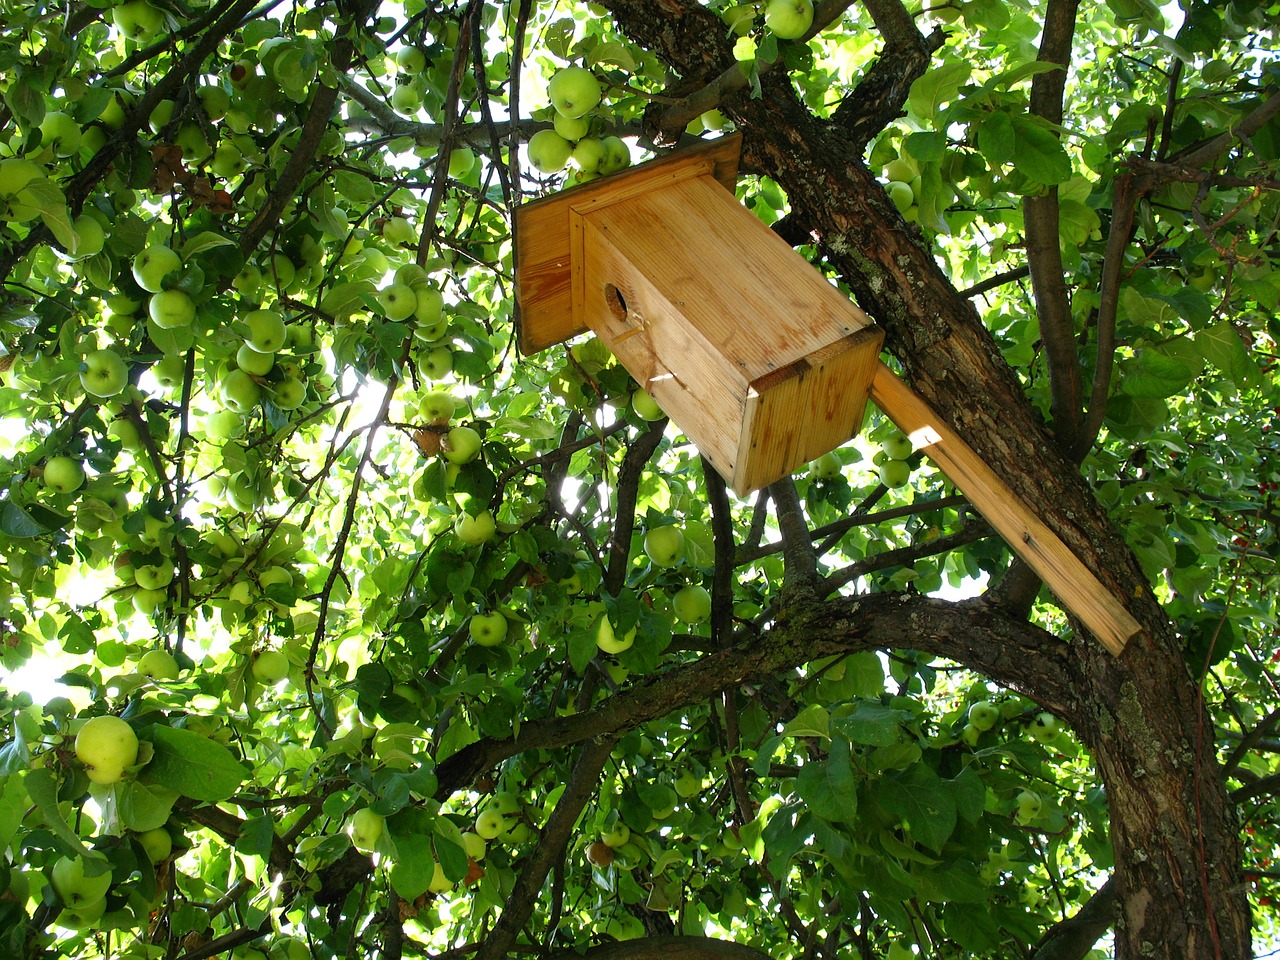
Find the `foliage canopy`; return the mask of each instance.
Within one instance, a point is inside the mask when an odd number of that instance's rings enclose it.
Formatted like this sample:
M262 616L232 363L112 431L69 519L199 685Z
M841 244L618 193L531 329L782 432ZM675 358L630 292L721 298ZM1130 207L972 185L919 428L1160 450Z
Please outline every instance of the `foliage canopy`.
M791 39L783 8L674 0L452 5L173 0L57 5L0 0L0 607L0 660L11 678L0 700L0 953L12 957L287 958L538 955L796 957L1239 956L1273 939L1277 794L1276 499L1280 460L1275 443L1280 131L1274 2L1008 1L818 3L810 29ZM885 326L887 356L1133 608L1147 632L1114 662L1053 603L937 469L874 411L857 439L755 497L737 499L601 345L590 337L526 358L515 351L511 211L525 199L609 173L677 141L737 128L745 137L738 197ZM551 78L570 65L591 71L604 97L583 121L551 106Z

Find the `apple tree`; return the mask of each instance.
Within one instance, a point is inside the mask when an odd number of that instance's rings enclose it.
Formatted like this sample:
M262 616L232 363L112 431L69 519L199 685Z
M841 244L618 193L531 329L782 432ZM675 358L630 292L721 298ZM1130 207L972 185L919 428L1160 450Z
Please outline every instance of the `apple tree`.
M649 958L1244 958L1276 944L1280 694L1276 629L1280 167L1278 6L1269 0L844 2L652 0L278 3L273 0L87 0L63 5L0 3L0 665L0 954L20 958ZM738 198L885 330L885 359L1070 547L1142 627L1119 656L1107 651L1041 585L927 456L873 408L859 437L755 495L739 499L602 345L588 336L526 358L516 350L512 213L522 203L730 129L743 137Z

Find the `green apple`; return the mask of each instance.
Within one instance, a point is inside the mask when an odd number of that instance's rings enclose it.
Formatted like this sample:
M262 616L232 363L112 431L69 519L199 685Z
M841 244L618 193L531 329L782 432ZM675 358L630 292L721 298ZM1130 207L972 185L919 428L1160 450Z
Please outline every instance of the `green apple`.
M915 203L915 196L910 184L899 181L889 181L885 188L889 197L898 211L902 214Z
M1059 721L1053 714L1046 712L1039 712L1031 723L1030 730L1034 739L1043 744L1052 743L1059 737L1061 730Z
M176 288L155 293L150 299L148 309L151 318L160 328L173 329L189 326L196 317L196 305L185 291Z
M144 0L130 0L113 8L112 19L118 30L126 37L140 44L150 43L159 35L164 26L164 18L162 12Z
M416 237L416 232L408 219L398 216L389 218L383 223L382 236L387 242L398 246L415 243Z
M538 171L547 174L557 173L565 168L574 150L573 144L554 130L540 130L531 136L527 145L527 152L529 160Z
M306 385L299 379L295 377L287 377L272 386L272 401L280 410L289 411L294 410L302 405L306 398Z
M508 623L504 615L498 612L487 614L476 614L471 617L469 624L469 634L473 642L480 646L497 646L505 639L508 631Z
M141 589L149 591L162 590L172 582L174 575L174 570L171 564L167 563L141 564L136 566L134 571L135 581Z
M427 68L427 62L424 52L416 47L404 47L395 54L395 62L400 71L413 76L419 75Z
M601 841L610 847L617 848L622 846L629 842L631 835L630 827L618 820L614 825L602 831L600 837Z
M146 652L139 660L136 672L140 675L155 680L173 680L178 678L180 674L180 667L175 657L165 649L156 648Z
M961 730L960 737L961 741L971 748L977 747L983 732L971 723L966 723Z
M1042 799L1036 792L1028 790L1022 790L1015 799L1016 811L1014 820L1021 825L1026 825L1038 815L1042 807Z
M224 181L233 179L243 173L248 166L242 152L236 144L228 140L224 140L218 144L209 163L210 170L215 176Z
M811 0L769 0L764 11L765 25L777 38L787 40L798 39L809 30L813 22L814 10Z
M95 900L83 903L73 907L69 906L65 908L55 921L58 926L71 930L88 931L96 929L100 924L106 909L106 898L103 896Z
M448 176L458 179L464 178L474 167L476 163L476 157L474 151L466 147L453 149L449 155L448 168Z
M93 858L98 864L107 865L108 869L93 876L86 876L89 857L63 857L54 863L50 877L53 888L66 908L75 908L102 899L110 888L112 881L112 872L101 855Z
M703 789L702 777L693 771L686 769L679 774L673 784L676 793L683 799L689 799L702 793Z
M430 326L439 323L443 316L443 298L440 291L425 283L414 287L415 296L414 317L419 323ZM433 337L426 339L437 339Z
M879 466L879 478L881 483L890 488L899 488L906 485L910 477L910 467L905 461L897 460L887 460Z
M271 946L269 953L270 960L312 960L312 954L308 946L302 939L292 936L280 936Z
M252 661L251 670L253 677L258 681L267 685L275 685L286 679L290 670L290 662L285 654L278 650L262 650L255 654Z
M810 476L816 480L830 480L840 476L843 464L840 458L835 452L831 451L823 455L810 463L809 468Z
M571 156L576 166L584 173L593 173L602 172L601 167L605 161L607 153L607 149L603 139L588 137L579 140L573 149Z
M651 529L645 534L643 546L645 553L653 564L660 567L672 567L683 558L685 551L685 542L683 532L675 526L667 525Z
M142 289L152 293L160 293L164 288L164 282L169 275L179 270L182 264L179 255L165 244L154 244L145 248L137 254L132 263L132 272L135 280Z
M448 422L454 415L456 408L456 401L450 393L440 390L435 390L427 393L422 396L419 403L419 416L429 424L442 425Z
M590 71L581 67L569 67L559 70L549 81L547 89L549 97L557 112L569 118L580 118L590 111L600 102L602 91L600 83Z
M914 160L900 155L887 163L884 168L884 175L890 181L896 181L903 182L908 184L918 176L920 172Z
M57 157L69 157L79 152L82 136L79 124L66 113L55 111L46 113L40 124L42 146L51 147Z
M163 589L149 590L138 588L133 594L131 600L134 609L143 616L152 616L162 607L167 596L167 591Z
M605 653L618 654L630 649L634 642L636 634L636 628L631 628L621 639L617 637L615 629L607 616L602 615L597 624L595 635L595 641L598 648Z
M585 116L572 118L564 116L557 111L553 118L553 130L566 141L575 142L588 135L590 127L590 118ZM568 157L566 152L566 162Z
M157 864L169 858L173 849L173 840L169 832L163 827L158 827L137 834L137 840L143 848L152 864Z
M221 83L198 87L198 95L207 118L211 121L217 121L224 117L231 104L230 94Z
M401 321L406 320L415 313L417 305L417 299L416 292L410 287L404 284L394 283L378 292L378 301L385 316L392 321Z
M710 618L712 601L710 593L702 586L698 584L688 584L680 589L672 598L672 608L678 618L687 623L694 624L703 622Z
M86 213L79 216L73 222L73 229L76 235L76 239L73 249L69 251L72 257L79 260L94 256L103 250L106 237L104 229L102 225L95 216Z
M258 353L270 354L276 353L284 346L288 336L286 326L280 314L272 310L259 309L250 312L243 318L249 332L244 341Z
M221 384L221 392L224 400L231 409L238 413L246 413L253 409L261 399L261 386L244 370L236 369L228 372Z
M14 196L27 187L33 181L46 175L44 170L36 164L28 160L13 157L0 160L0 196Z
M967 714L968 722L974 726L981 732L985 732L994 728L1000 720L1000 709L990 700L977 701L970 705Z
M239 369L251 375L258 376L265 376L274 367L275 357L274 353L263 353L256 350L246 342L239 347L236 354L236 364Z
M463 464L471 462L479 457L482 445L480 434L472 428L464 426L452 428L446 435L442 447L442 452L445 459L452 463Z
M605 154L597 168L599 173L606 175L615 173L629 166L631 162L631 154L624 140L616 136L606 136L602 142Z
M398 84L392 92L390 100L392 106L398 113L410 115L417 113L423 103L422 91L413 84Z
M464 847L469 858L474 861L479 862L485 859L487 851L487 845L486 840L477 833L469 831L462 835Z
M84 366L79 375L82 386L86 393L99 398L107 398L116 396L124 389L128 382L128 369L126 363L114 350L104 348L92 351L86 355L83 362Z
M356 811L347 819L346 832L355 848L363 853L372 854L385 831L385 817L366 807Z
M666 415L661 408L645 390L638 388L631 394L630 403L632 410L643 420L651 422L663 419Z
M895 460L907 460L915 450L913 444L908 436L900 431L895 431L885 438L882 448L888 457Z
M419 372L428 379L433 380L442 379L450 374L453 368L453 353L447 346L440 346L431 350L419 359L417 364Z
M123 778L125 769L137 762L139 742L136 734L127 722L113 715L102 715L88 720L80 729L74 741L74 751L77 757L85 766L90 781L99 784L109 784L117 782Z
M440 894L446 893L454 888L454 883L448 879L440 862L433 862L432 876L428 884L428 891L433 893Z
M491 512L486 510L477 516L473 516L465 512L459 515L455 522L454 531L457 537L466 544L473 546L483 544L493 537L496 531L496 523Z
M492 806L488 806L477 816L474 827L474 832L483 840L493 840L508 830L509 824L506 818L500 811Z
M42 478L44 486L58 493L64 494L73 492L81 487L85 480L85 473L82 463L77 459L67 456L56 456L48 459L44 466Z

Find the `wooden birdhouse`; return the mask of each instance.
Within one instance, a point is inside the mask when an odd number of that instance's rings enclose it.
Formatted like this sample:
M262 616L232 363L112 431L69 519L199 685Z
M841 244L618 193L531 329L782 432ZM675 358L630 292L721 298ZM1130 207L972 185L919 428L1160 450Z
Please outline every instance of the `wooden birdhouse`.
M883 336L865 314L734 197L740 139L734 135L527 204L518 210L516 232L517 295L521 310L520 347L528 355L590 329L596 333L740 496L761 488L849 440L859 431Z
M766 486L852 438L859 431L869 396L941 469L1012 548L1101 642L1117 655L1141 628L1119 601L1041 519L931 408L878 359L883 335L868 317L809 263L734 198L740 138L731 135L523 205L516 212L516 294L520 309L519 344L525 355L537 352L591 329L740 495Z

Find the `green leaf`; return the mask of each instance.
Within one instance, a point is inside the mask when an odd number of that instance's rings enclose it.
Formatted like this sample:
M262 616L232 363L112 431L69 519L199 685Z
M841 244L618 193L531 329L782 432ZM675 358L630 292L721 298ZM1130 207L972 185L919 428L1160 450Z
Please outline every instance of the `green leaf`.
M1058 137L1044 125L1033 118L1015 114L1012 118L1015 137L1013 163L1020 172L1033 180L1050 185L1058 184L1070 178L1072 174L1070 158Z
M943 104L955 98L961 86L968 78L972 69L970 64L963 60L952 60L928 71L913 83L909 95L909 104L911 111L921 118L927 120L933 118Z
M955 803L946 785L930 767L923 763L918 763L900 775L884 779L880 787L885 805L890 809L895 810L913 838L932 850L939 851L955 829L957 814Z
M985 810L986 788L980 776L970 765L964 769L955 777L945 782L948 786L959 817L970 823L976 823L982 816Z
M455 823L446 817L437 817L434 823L435 841L433 850L435 857L440 863L446 877L453 882L461 881L467 874L469 867L469 861L461 831Z
M836 727L853 742L869 746L888 746L897 743L902 737L901 725L912 719L910 711L888 707L874 700L861 700L856 703L852 712L836 720Z
M1260 380L1260 371L1248 352L1231 320L1222 319L1207 329L1199 331L1194 338L1195 344L1206 361L1240 386L1255 384Z
M163 826L169 817L179 794L157 784L149 784L135 779L121 785L118 802L119 815L122 823L128 829L141 832Z
M68 523L70 518L59 515L37 504L29 504L24 507L7 500L0 507L0 532L10 537L22 539L41 536L63 527Z
M235 842L235 848L238 853L256 856L266 859L269 857L274 836L273 821L271 817L263 815L246 819L241 827L241 831Z
M1014 158L1016 147L1016 136L1011 118L1007 113L1000 111L989 115L978 127L976 139L978 148L990 165L995 166L1009 162Z
M427 891L434 874L435 862L431 839L421 834L396 837L396 859L390 871L390 880L393 887L402 899L412 902Z
M206 801L221 801L233 795L247 775L247 771L227 748L207 737L186 729L155 725L149 729L147 736L154 745L155 755L143 770L147 779L189 798Z
M319 310L338 319L346 318L364 307L364 298L376 295L376 288L371 280L359 280L335 284L322 298Z
M189 259L207 250L223 246L234 246L235 242L228 237L212 231L202 231L189 239L182 245L180 253L184 261Z
M819 704L814 704L807 707L799 714L786 724L782 732L784 736L799 737L813 736L830 740L830 717L826 709Z
M31 802L22 776L12 775L0 779L0 848L8 848L24 818L27 808Z
M58 790L58 781L51 770L42 768L28 771L23 778L23 783L30 798L42 815L46 826L78 855L82 857L89 857L89 852L78 835L65 820L59 807Z
M1145 348L1131 361L1122 365L1121 389L1129 396L1143 398L1165 398L1184 391L1198 372L1179 360L1155 348Z
M850 746L848 741L842 738L836 738L831 741L828 757L823 761L811 760L803 765L796 779L796 792L806 803L815 815L829 821L850 821L857 813L857 796L855 780L850 760Z

